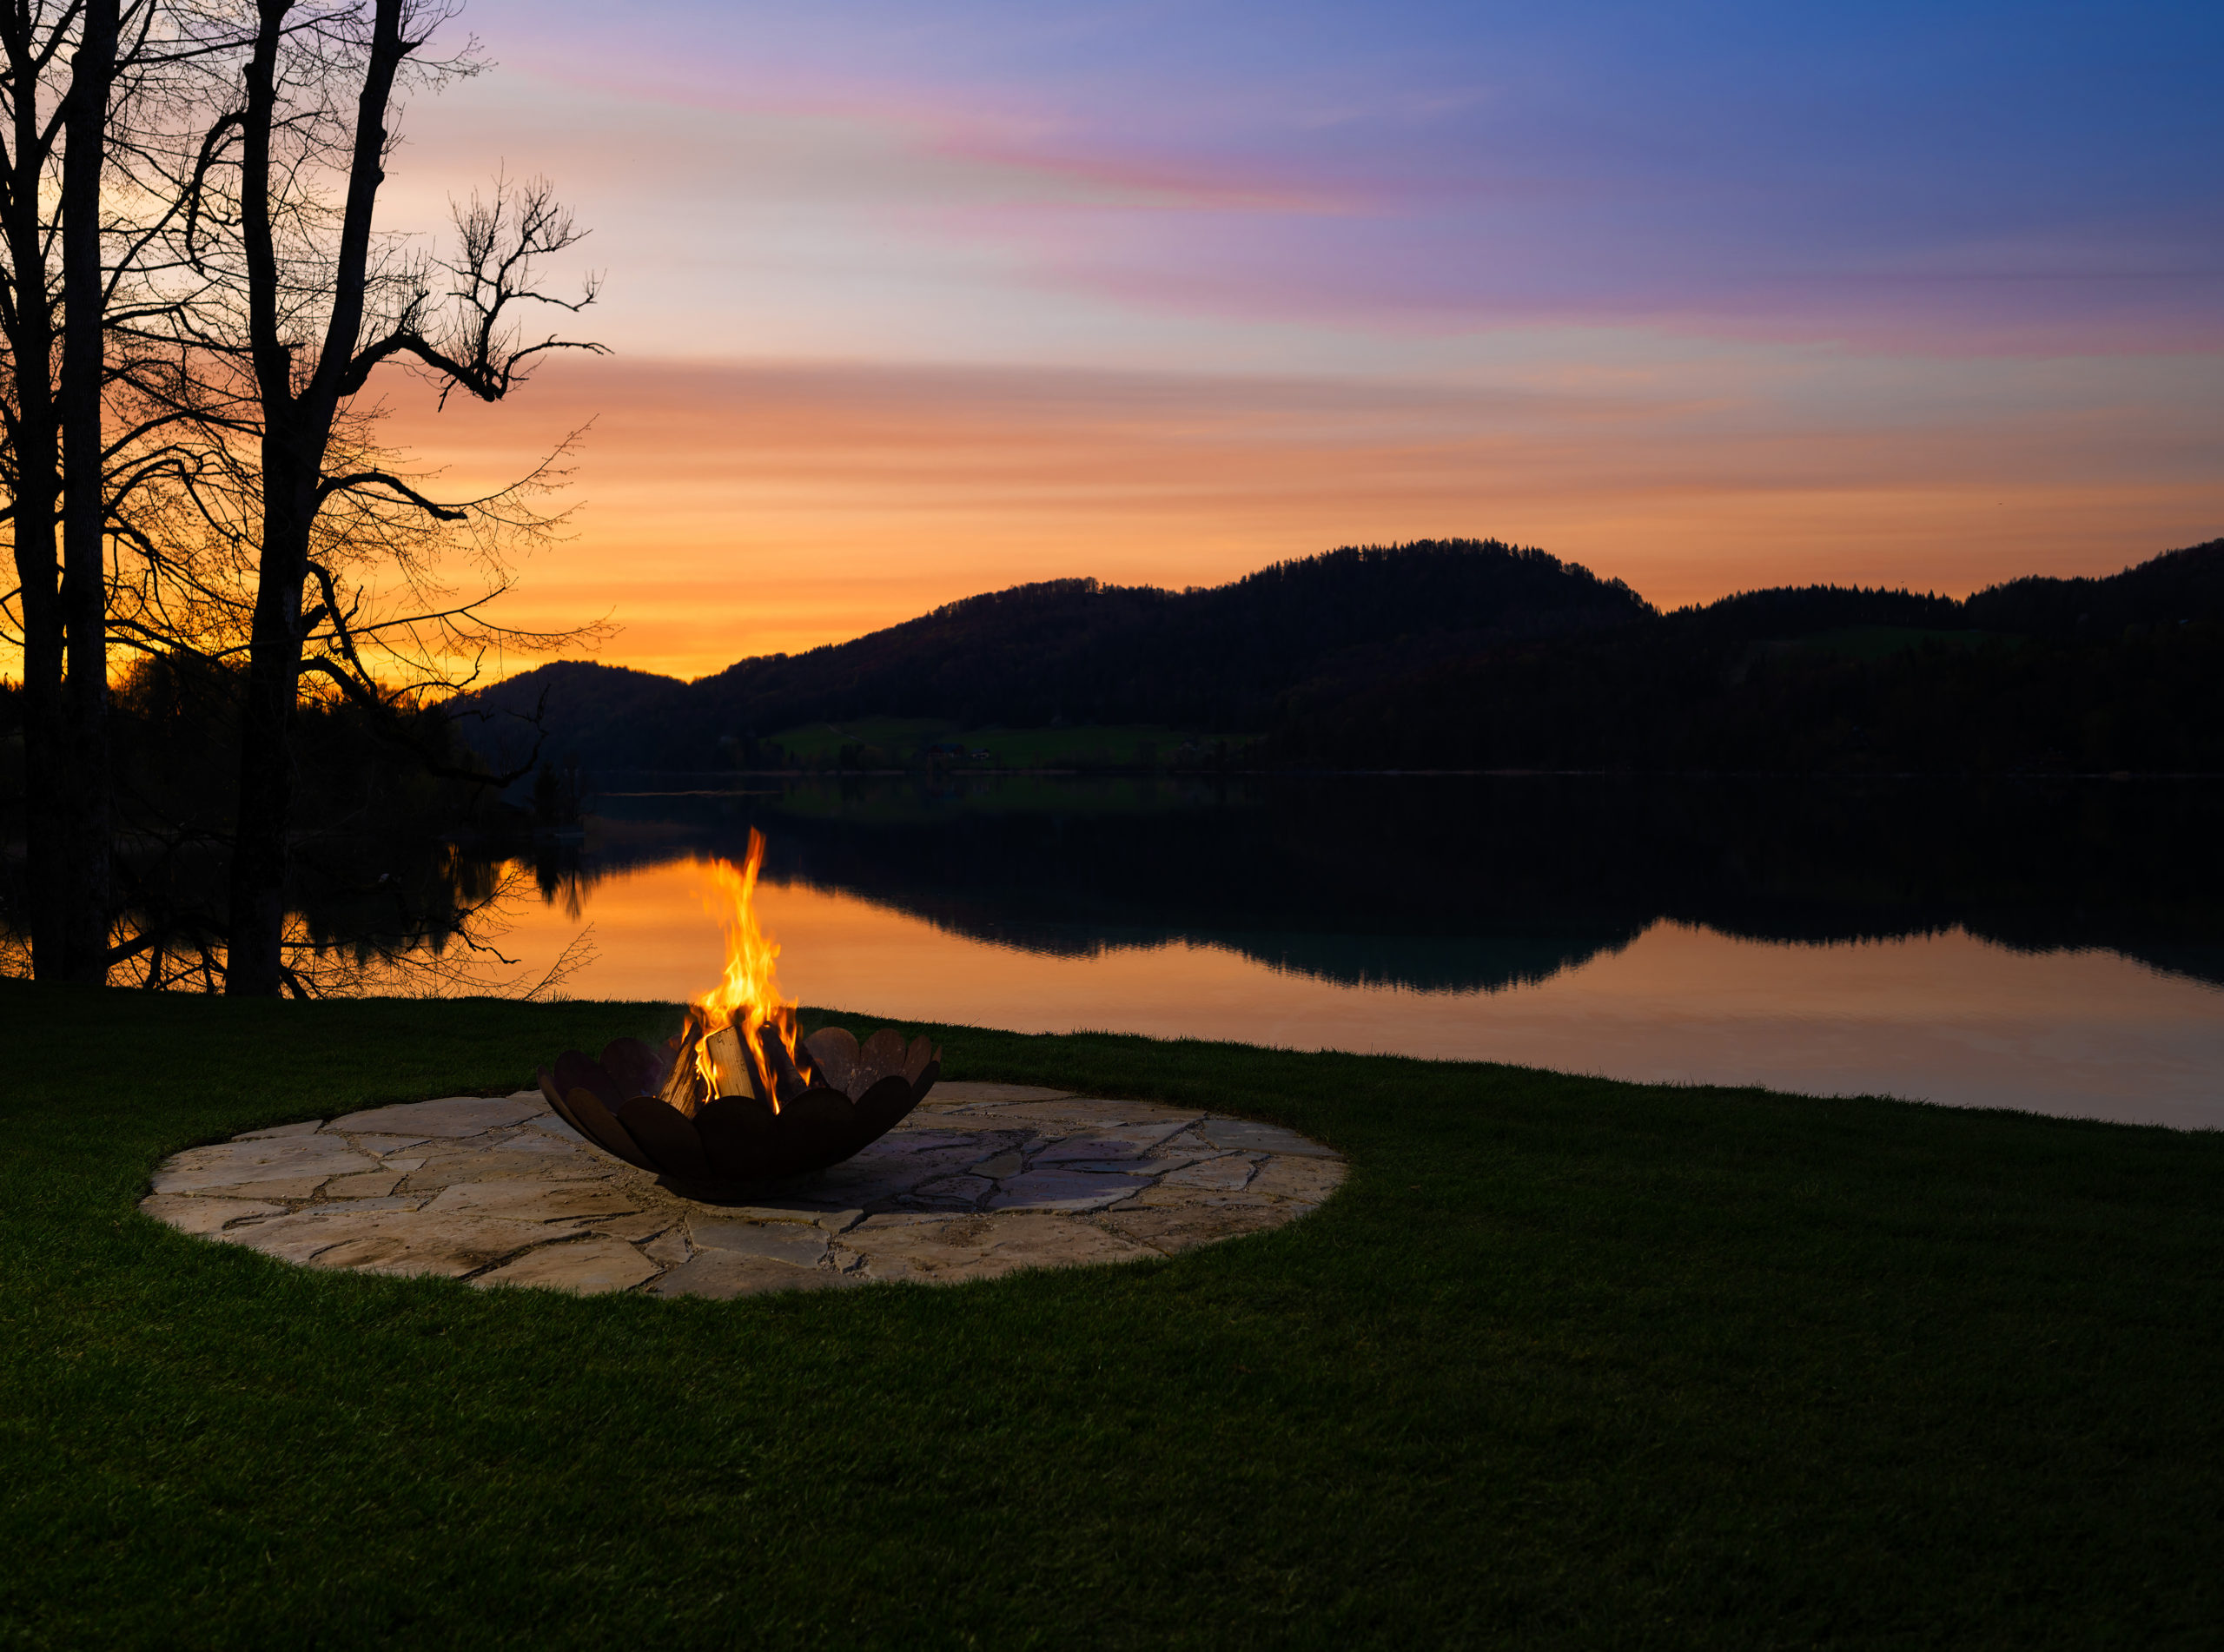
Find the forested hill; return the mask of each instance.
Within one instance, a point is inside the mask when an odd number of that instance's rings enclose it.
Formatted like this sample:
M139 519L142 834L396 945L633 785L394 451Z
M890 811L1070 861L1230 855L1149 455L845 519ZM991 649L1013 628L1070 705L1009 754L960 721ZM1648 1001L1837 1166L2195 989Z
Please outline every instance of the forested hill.
M1228 585L1178 592L1063 580L977 597L839 646L745 661L693 684L617 668L562 663L509 680L482 697L486 709L527 712L545 696L548 755L598 768L731 766L784 730L876 717L945 720L952 729L1144 723L1232 739L1245 763L1287 767L1832 770L2224 771L2224 539L2168 553L2105 578L2018 578L1960 600L1901 591L1811 586L1756 591L1663 615L1625 586L1536 551L1470 540L1341 550L1268 569Z
M520 675L478 697L487 710L529 712L545 693L549 753L596 767L715 767L729 763L737 742L798 726L874 716L945 719L960 727L1130 723L1216 731L1256 730L1272 724L1281 699L1296 688L1340 695L1508 643L1618 627L1658 617L1629 587L1534 550L1490 541L1453 540L1345 549L1273 565L1227 585L1175 591L1069 578L965 598L890 629L804 653L750 658L692 684L619 668L564 662Z
M2224 772L2224 539L2168 553L2105 578L2022 578L1957 600L1899 591L1817 587L1764 590L1674 612L1612 635L1499 646L1333 697L1292 696L1253 760L1282 766L1838 772Z

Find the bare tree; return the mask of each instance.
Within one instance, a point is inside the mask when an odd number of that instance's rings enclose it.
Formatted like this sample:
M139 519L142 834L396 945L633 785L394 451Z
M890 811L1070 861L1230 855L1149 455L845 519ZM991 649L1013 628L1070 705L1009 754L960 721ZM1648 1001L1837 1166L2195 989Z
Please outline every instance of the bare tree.
M28 929L35 971L43 978L98 981L129 948L113 938L113 781L109 761L109 539L149 494L130 479L181 416L177 407L130 398L127 360L115 347L136 320L163 311L183 289L166 266L166 235L182 204L166 186L201 124L192 92L245 38L225 0L14 0L0 10L0 482L18 580L0 610L23 659L28 799Z
M103 427L105 289L101 194L111 96L122 69L118 0L76 0L63 5L18 0L0 15L0 97L8 122L0 165L0 240L7 263L0 285L0 328L8 352L0 422L4 430L5 511L17 577L13 614L23 660L29 914L34 968L46 979L100 981L107 970L109 831L107 770ZM134 20L144 23L148 4L132 7Z
M295 790L292 732L303 692L346 695L405 743L427 725L415 710L424 689L467 684L488 650L548 647L601 629L533 635L493 624L486 605L509 587L516 551L562 523L535 500L562 480L568 441L535 472L484 498L453 499L380 443L374 375L410 371L490 402L506 396L548 352L601 347L520 332L526 306L586 307L595 283L563 300L540 288L538 266L580 238L545 182L506 183L456 209L452 255L436 260L374 223L400 92L476 71L472 48L439 62L427 50L455 9L447 0L0 0L0 327L6 347L0 471L18 579L0 605L24 657L31 951L41 976L100 981L120 961L151 953L150 981L175 937L149 914L129 856L112 856L107 664L111 639L155 658L199 659L232 697L240 733L236 806L226 828L133 820L134 842L228 856L228 913L192 917L205 978L222 968L228 991L266 995L309 980L285 961L312 944L288 928L287 873ZM460 557L472 569L460 594L443 572Z
M257 0L239 105L210 122L184 194L191 199L182 231L195 268L212 274L211 291L173 313L189 364L173 391L212 435L208 451L175 474L229 568L176 558L165 572L169 589L217 611L251 590L252 604L233 616L246 658L228 930L227 991L263 996L286 989L288 856L295 789L291 729L304 677L314 675L370 705L418 686L469 676L483 647L556 643L493 625L482 611L508 584L503 546L553 525L528 501L559 474L553 464L517 486L475 500L443 500L380 451L368 388L381 366L406 367L487 402L506 396L548 352L600 346L520 333L518 312L531 304L577 311L594 301L592 278L569 300L541 289L539 262L575 245L581 234L544 183L506 185L457 210L455 254L439 261L377 234L376 212L400 89L473 71L470 56L434 62L426 49L453 9L435 0ZM480 564L482 590L453 600L434 570L458 538ZM406 669L382 680L372 655Z

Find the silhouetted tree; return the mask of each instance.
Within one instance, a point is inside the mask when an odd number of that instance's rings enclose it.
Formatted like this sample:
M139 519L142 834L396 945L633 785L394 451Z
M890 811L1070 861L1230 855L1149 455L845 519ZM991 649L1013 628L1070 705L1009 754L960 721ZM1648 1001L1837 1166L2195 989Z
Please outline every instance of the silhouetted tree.
M192 202L182 234L210 293L169 313L189 367L174 392L206 434L202 451L177 459L179 482L196 516L200 537L149 547L142 641L153 647L180 643L165 620L186 612L190 644L212 658L245 654L228 903L227 991L266 996L285 988L288 844L296 784L291 737L305 678L314 677L370 710L394 710L427 685L467 680L484 646L556 642L493 625L480 610L508 585L504 544L553 525L526 501L561 475L551 466L487 499L440 500L382 453L359 398L382 364L405 365L488 402L508 394L546 352L600 346L519 334L517 311L533 303L578 310L594 300L592 280L568 301L538 286L539 261L573 246L581 235L544 183L506 184L458 209L454 256L439 262L380 236L375 221L398 88L472 72L471 60L430 58L432 37L455 8L404 0L255 0L237 104L215 113L182 192ZM461 534L488 587L458 599L436 578L439 557Z
M98 981L109 965L110 819L108 756L105 539L111 451L103 427L109 308L122 271L106 268L103 250L113 229L129 246L133 224L103 221L111 106L144 96L145 69L163 54L147 50L154 4L143 0L120 12L117 0L16 1L0 13L0 329L7 355L0 382L0 473L17 577L11 608L23 666L28 917L34 968L42 978Z

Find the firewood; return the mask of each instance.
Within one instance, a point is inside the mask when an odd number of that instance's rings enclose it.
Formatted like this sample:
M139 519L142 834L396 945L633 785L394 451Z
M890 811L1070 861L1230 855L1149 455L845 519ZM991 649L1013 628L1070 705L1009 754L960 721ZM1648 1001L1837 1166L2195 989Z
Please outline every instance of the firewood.
M749 1061L738 1028L730 1025L711 1034L706 1044L706 1054L717 1077L716 1092L718 1096L757 1096L759 1087L752 1062Z
M785 1046L778 1026L769 1023L759 1029L758 1041L772 1074L778 1100L783 1106L810 1087Z

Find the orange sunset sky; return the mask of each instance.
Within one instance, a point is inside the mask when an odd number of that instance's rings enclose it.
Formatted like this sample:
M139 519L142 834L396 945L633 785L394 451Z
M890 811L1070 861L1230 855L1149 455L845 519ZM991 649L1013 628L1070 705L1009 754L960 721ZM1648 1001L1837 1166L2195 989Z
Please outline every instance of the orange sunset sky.
M515 404L430 413L407 400L391 429L470 486L522 472L569 429L594 421L577 454L572 538L536 555L500 609L506 624L556 629L606 615L621 628L596 657L682 677L701 676L743 657L838 641L979 591L1067 574L1175 586L1221 582L1272 561L1342 545L1465 533L1532 543L1625 580L1663 606L1791 580L1884 583L1959 592L2024 572L2102 572L2193 539L2224 516L2224 486L2173 427L2194 391L2163 369L2146 405L2022 410L2018 393L2075 379L2080 366L1997 367L1999 407L1974 421L1953 404L1861 419L1835 406L1787 418L1781 364L1727 355L1645 368L1545 369L1509 385L1076 369L778 362L718 365L613 359L552 368Z
M475 0L446 44L479 36L486 70L409 99L381 202L389 232L437 253L452 203L495 176L546 176L592 235L549 278L559 290L597 273L600 301L554 325L612 354L559 358L501 406L434 405L420 382L386 373L387 434L455 497L500 486L577 429L567 538L535 553L493 618L526 630L611 622L599 658L681 676L852 637L965 595L1046 578L1201 585L1345 544L1469 535L1542 545L1672 607L1765 584L1878 582L1958 594L2020 573L2103 573L2224 531L2224 100L2213 96L2222 24L2198 7L1725 6L1710 9L1212 3L1185 8L954 0L942 7Z
M388 223L435 238L451 200L496 173L547 175L592 234L562 278L599 271L604 298L570 326L614 354L562 360L502 406L432 406L397 376L389 433L460 489L500 482L579 426L571 538L528 563L505 618L523 627L613 622L600 658L683 676L844 638L974 592L1049 577L1203 585L1343 544L1462 534L1539 545L1673 605L1785 581L1886 582L1956 593L2025 572L2100 573L2224 531L2224 228L2208 165L2224 136L2204 76L2216 30L2184 12L2028 14L1981 4L1807 14L1745 3L1691 17L1638 9L1214 4L1168 9L956 0L928 14L871 0L831 8L475 0L467 18L497 66L410 105L386 194Z

